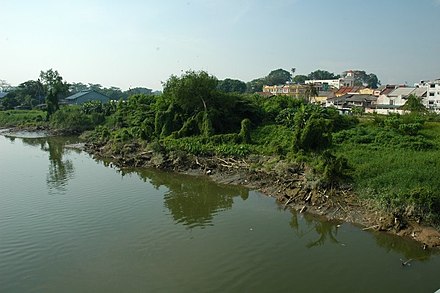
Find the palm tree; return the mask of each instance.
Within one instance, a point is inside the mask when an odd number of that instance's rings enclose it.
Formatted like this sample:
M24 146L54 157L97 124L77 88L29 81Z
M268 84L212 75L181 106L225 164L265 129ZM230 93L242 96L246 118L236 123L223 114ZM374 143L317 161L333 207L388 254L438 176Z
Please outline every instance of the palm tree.
M314 83L310 83L306 85L305 94L306 101L309 103L311 103L313 98L318 96L318 92L317 88L316 88Z

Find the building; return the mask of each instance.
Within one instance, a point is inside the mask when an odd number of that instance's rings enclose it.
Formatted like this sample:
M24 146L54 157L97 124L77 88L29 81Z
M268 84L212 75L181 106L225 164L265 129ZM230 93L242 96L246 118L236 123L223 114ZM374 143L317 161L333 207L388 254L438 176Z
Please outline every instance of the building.
M269 86L267 85L263 86L263 95L284 95L291 96L297 98L304 98L307 87L303 85L291 84L287 84L285 85L277 85Z
M359 94L365 89L367 89L363 86L343 86L334 91L335 96L339 97L347 94Z
M425 88L409 87L398 87L393 90L389 91L384 91L377 99L376 105L375 109L371 109L371 111L380 114L384 114L397 113L402 114L405 112L400 108L405 104L407 100L410 95L415 95L415 96L424 100L426 97L427 90Z
M106 103L110 101L110 98L100 93L93 90L85 90L87 91L82 91L72 95L66 98L65 100L67 104L75 104L77 105L82 104L86 102L93 101L99 101L103 103Z
M440 112L440 79L437 79L433 81L422 81L418 84L415 85L420 89L422 89L426 90L426 96L423 100L423 104L429 109L433 110L437 112Z
M307 80L306 79L305 84L315 84L317 87L318 91L328 91L332 89L338 89L342 87L353 87L354 85L354 74L352 71L348 71L345 77L341 78L326 80Z
M327 99L325 107L333 107L337 109L342 113L350 112L354 108L358 108L369 109L375 106L377 99L375 96L367 94L362 94L350 93L352 94L347 94L340 96L336 96L332 98Z

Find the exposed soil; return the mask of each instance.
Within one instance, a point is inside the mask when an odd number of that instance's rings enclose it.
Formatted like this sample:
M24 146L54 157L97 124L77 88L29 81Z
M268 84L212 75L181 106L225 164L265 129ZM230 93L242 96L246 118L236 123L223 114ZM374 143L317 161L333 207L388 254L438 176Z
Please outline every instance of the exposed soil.
M300 212L307 212L324 216L329 219L337 219L343 221L362 225L364 230L373 230L391 233L416 240L425 248L431 248L440 247L440 232L434 228L420 224L410 213L395 215L386 212L377 207L372 201L359 199L352 190L350 185L322 188L307 176L311 172L304 166L286 166L271 157L250 157L246 159L242 159L211 157L199 157L182 153L163 154L144 150L139 144L127 144L116 150L107 145L86 145L85 150L98 158L110 159L113 164L121 168L132 167L153 167L192 175L205 176L218 183L240 185L253 189L258 190L267 195L276 198L278 202L286 208L294 209ZM269 170L264 166L273 165Z

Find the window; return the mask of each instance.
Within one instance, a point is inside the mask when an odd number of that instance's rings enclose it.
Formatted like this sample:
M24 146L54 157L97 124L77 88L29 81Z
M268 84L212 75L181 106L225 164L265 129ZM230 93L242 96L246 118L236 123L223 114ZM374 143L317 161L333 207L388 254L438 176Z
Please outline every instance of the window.
M430 92L429 95L431 97L432 97L436 94L434 92Z
M430 84L431 89L432 88L435 88L435 84Z

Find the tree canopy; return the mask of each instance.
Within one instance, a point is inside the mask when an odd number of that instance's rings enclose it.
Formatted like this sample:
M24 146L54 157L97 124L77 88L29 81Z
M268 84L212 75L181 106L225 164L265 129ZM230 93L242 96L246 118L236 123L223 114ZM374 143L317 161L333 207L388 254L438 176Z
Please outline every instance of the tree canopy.
M227 79L219 81L217 87L218 90L227 93L242 93L246 92L246 85L247 84L242 81L234 79L231 79L227 78Z
M47 113L48 118L55 112L59 109L59 99L66 97L69 91L69 84L66 82L64 82L62 76L56 70L50 69L49 70L40 72L40 77L39 81L43 84L43 87L46 95Z
M375 74L371 73L366 73L365 71L361 70L351 70L354 76L354 85L359 86L366 86L370 88L377 89L380 84L380 82L378 78ZM344 71L343 76L347 75L349 71Z
M307 77L310 80L325 80L336 79L340 77L340 76L325 70L321 70L319 69L310 73Z

